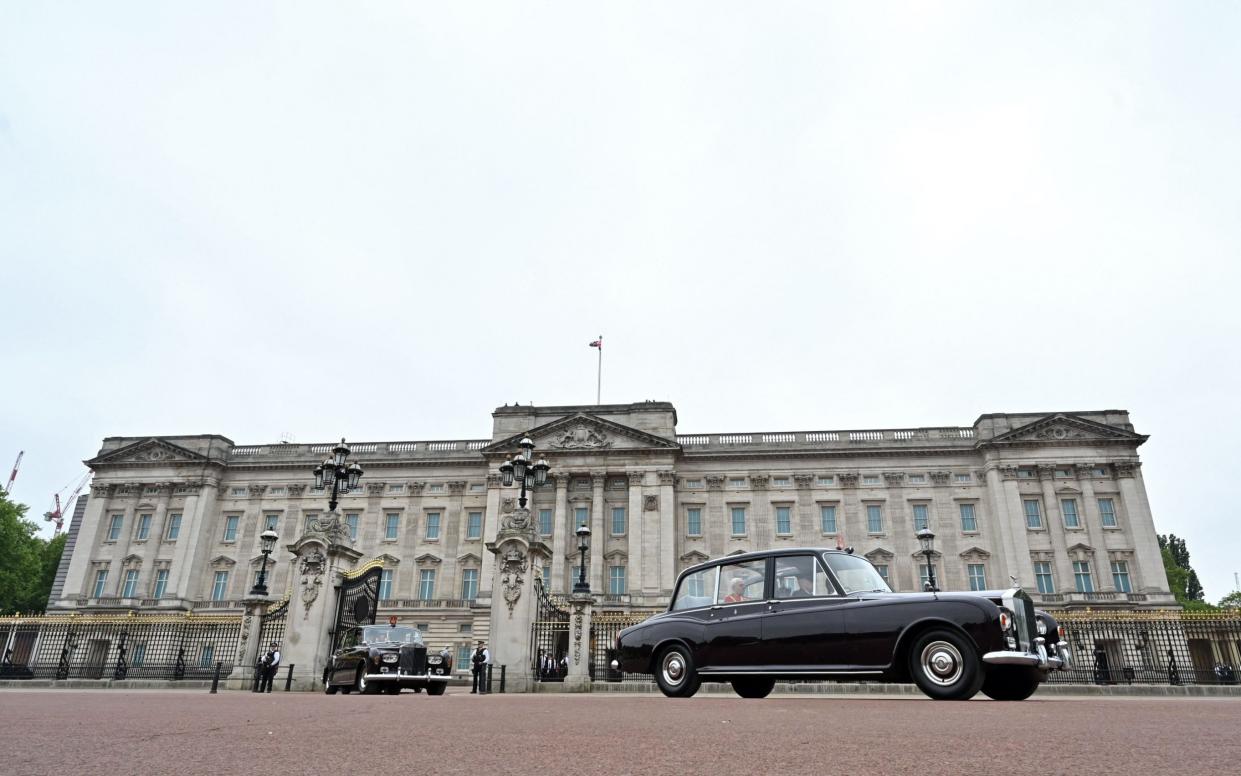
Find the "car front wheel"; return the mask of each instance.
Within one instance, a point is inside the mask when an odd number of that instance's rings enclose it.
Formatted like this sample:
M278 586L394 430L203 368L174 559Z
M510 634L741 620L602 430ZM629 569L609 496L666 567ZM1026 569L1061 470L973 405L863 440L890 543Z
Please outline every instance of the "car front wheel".
M429 696L441 696L444 694L446 687L446 683L437 682L427 686L426 691Z
M924 694L935 700L967 700L975 695L981 687L984 677L977 650L968 638L954 631L935 629L921 634L914 640L909 653L909 671L915 683Z
M988 671L981 688L983 694L997 701L1019 701L1027 699L1036 691L1044 678L1041 672L1034 668L1019 666L995 666Z
M336 695L339 689L336 685L326 684L324 690L325 694L332 695Z
M768 677L746 677L735 679L731 682L734 691L742 698L762 699L768 696L774 688L775 679Z
M663 650L656 665L655 677L660 690L668 697L692 697L701 686L701 679L697 673L688 649L682 645L674 644Z
M355 680L354 689L358 692L364 694L370 694L374 692L373 685L365 678L365 666L359 666Z

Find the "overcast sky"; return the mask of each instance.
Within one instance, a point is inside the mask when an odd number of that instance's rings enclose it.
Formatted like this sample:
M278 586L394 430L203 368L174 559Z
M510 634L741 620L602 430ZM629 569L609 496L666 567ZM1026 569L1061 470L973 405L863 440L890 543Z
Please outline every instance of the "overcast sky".
M980 413L1125 408L1149 442L1140 449L1157 529L1185 536L1210 600L1228 593L1241 566L1237 508L1241 207L1241 5L1230 3L408 3L69 3L0 0L0 278L4 378L0 386L0 468L27 451L13 494L40 516L108 435L220 433L236 441L408 440L487 437L494 406L594 402L596 354L586 343L605 335L603 401L673 401L682 433L970 425Z

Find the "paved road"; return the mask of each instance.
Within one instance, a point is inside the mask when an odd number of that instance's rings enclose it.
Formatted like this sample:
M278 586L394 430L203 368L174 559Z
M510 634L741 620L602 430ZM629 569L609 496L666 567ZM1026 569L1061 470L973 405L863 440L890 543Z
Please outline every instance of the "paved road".
M281 774L350 776L438 774L710 774L714 776L757 776L770 773L1069 773L1237 773L1241 762L1241 699L1037 698L1021 703L938 703L923 699L784 695L756 701L716 695L676 701L649 695L472 695L454 687L440 699L407 692L398 697L148 691L0 691L0 723L7 745L0 759L0 774L75 776L139 774Z

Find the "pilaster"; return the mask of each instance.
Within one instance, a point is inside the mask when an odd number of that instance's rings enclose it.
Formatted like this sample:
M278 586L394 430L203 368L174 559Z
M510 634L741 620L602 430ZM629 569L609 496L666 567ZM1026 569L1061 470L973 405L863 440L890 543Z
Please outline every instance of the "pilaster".
M588 692L590 688L589 662L591 658L590 636L593 614L594 596L589 593L574 593L569 596L568 601L570 609L570 641L568 655L568 670L564 682L565 691L573 692ZM596 666L596 671L606 671L607 667Z
M661 595L671 596L676 574L676 506L675 489L676 475L674 471L658 471L660 502L658 520L660 541L659 550L659 575Z
M592 471L590 475L592 488L591 513L591 531L590 562L589 577L592 591L604 591L603 562L604 549L606 542L606 527L604 515L604 490L606 478L605 473L601 471Z
M549 583L550 590L554 592L565 592L565 555L570 541L574 541L574 526L572 526L567 506L567 494L570 478L568 472L553 472L549 474L553 480L555 489L555 502L553 518L553 546L551 562L551 575Z

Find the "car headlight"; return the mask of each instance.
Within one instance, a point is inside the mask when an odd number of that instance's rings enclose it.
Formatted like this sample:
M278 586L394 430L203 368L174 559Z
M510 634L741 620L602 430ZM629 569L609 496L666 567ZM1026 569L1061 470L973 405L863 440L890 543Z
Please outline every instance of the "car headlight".
M1036 621L1036 631L1039 636L1046 636L1047 632L1047 624L1043 618L1039 617Z

